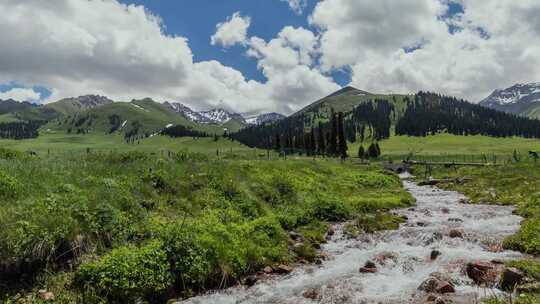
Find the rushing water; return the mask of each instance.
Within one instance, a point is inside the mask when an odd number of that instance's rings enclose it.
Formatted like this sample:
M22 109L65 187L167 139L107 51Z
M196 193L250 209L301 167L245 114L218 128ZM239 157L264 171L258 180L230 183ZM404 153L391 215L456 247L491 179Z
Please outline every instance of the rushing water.
M404 186L417 200L417 207L398 210L397 213L409 219L398 230L365 235L355 239L349 239L343 236L339 228L331 241L324 245L322 249L331 257L321 265L302 266L285 276L276 276L266 280L262 280L252 287L241 286L189 299L180 303L204 304L209 303L229 304L238 303L272 303L276 304L309 303L418 303L423 294L418 290L418 286L433 272L439 272L448 275L456 286L456 293L451 295L457 303L476 303L477 297L489 296L493 292L476 287L463 273L463 265L470 261L508 260L521 257L519 253L510 251L494 252L493 247L518 230L521 218L512 214L511 207L488 205L472 205L459 203L465 197L456 192L443 190L429 186L419 186L412 182L404 179ZM374 260L375 256L385 252L393 252L398 258L386 260L385 265L377 265L379 272L372 274L360 273L359 268L367 261ZM464 238L450 238L447 233L454 228L461 228L465 233ZM303 295L307 290L315 290L318 296L317 300L306 299ZM435 249L442 253L434 262L430 258L430 252Z

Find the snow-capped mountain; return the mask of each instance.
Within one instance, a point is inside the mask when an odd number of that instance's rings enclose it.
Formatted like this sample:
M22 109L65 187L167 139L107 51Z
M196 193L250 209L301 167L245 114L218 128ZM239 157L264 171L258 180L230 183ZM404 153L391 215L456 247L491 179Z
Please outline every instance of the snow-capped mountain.
M259 114L261 115L246 118L246 122L249 124L254 125L261 125L261 124L273 122L285 118L285 116L281 114L277 113L267 113L263 114Z
M227 122L231 120L236 120L242 123L246 123L244 117L241 115L237 113L230 112L226 110L219 108L215 109L214 109L207 111L202 111L198 113L203 116L207 119L214 123L222 124Z
M212 123L212 121L207 118L199 113L200 112L195 111L188 107L180 103L174 102L165 102L164 105L166 106L176 113L182 115L187 119L194 122L201 123Z
M480 105L490 108L510 113L527 116L536 108L540 107L540 83L532 83L528 84L517 84L511 87L504 89L497 89L489 96L480 102Z
M187 106L180 103L174 102L165 102L166 106L176 113L182 115L189 120L194 122L206 124L223 124L228 122L232 120L236 120L242 124L247 124L243 116L237 113L230 112L226 110L219 108L206 111L202 111L198 112L193 110Z

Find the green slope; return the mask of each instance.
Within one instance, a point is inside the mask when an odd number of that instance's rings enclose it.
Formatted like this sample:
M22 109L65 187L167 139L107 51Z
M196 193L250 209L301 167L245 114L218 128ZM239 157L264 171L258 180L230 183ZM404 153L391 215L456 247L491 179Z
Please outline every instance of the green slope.
M19 102L12 100L0 100L0 123L10 122L27 121L47 121L54 118L58 117L59 113L52 109L47 108L26 102Z
M117 102L103 105L76 113L72 115L65 116L50 122L43 130L63 131L67 133L93 133L106 134L115 133L137 135L148 135L156 133L169 125L184 125L203 132L221 134L223 133L223 126L207 124L197 124L172 111L167 107L150 99L143 99L130 102ZM235 125L231 122L230 128L236 130L239 126Z
M346 87L307 106L299 111L293 114L292 117L300 115L306 116L308 121L314 124L318 123L318 121L327 121L329 118L332 111L337 112L342 112L347 113L352 111L357 106L363 103L372 101L385 100L394 105L395 111L393 121L396 122L399 118L401 114L405 111L406 107L405 99L408 95L395 94L387 95L370 93L350 87ZM310 128L310 123L306 126Z
M79 112L97 107L108 104L113 103L113 101L103 96L95 95L87 95L83 96L75 97L71 98L67 98L45 105L44 108L51 109L65 116L73 115Z

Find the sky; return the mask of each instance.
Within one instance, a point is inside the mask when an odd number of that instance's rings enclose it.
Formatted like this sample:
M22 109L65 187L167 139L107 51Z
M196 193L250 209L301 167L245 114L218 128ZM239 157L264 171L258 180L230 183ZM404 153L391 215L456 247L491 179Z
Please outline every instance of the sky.
M540 2L536 0L377 0L242 0L226 1L204 0L1 0L0 33L0 99L49 103L63 98L98 93L121 102L148 97L160 102L174 101L183 103L197 110L219 107L246 114L277 112L288 114L347 85L375 93L414 93L421 90L438 92L478 103L495 89L509 87L514 83L540 82Z

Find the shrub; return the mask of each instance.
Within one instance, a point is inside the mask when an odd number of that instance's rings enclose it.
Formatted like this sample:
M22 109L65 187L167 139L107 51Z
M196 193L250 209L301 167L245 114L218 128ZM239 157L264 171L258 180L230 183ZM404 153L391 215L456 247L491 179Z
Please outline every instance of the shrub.
M81 265L76 274L76 285L85 293L89 295L96 295L112 303L121 303L136 302L139 298L154 299L158 298L164 292L173 285L173 279L166 253L163 249L160 242L154 241L140 247L128 246L115 249L95 262L88 263Z
M504 245L507 248L517 250L529 254L540 254L540 216L535 218L530 218L523 222L520 231L516 234L510 237L505 240Z
M317 219L322 220L335 222L342 221L347 219L351 217L352 212L350 206L343 202L339 202L329 198L318 198L314 205L314 215Z
M9 199L15 198L18 194L20 188L19 183L15 178L0 170L0 198Z

